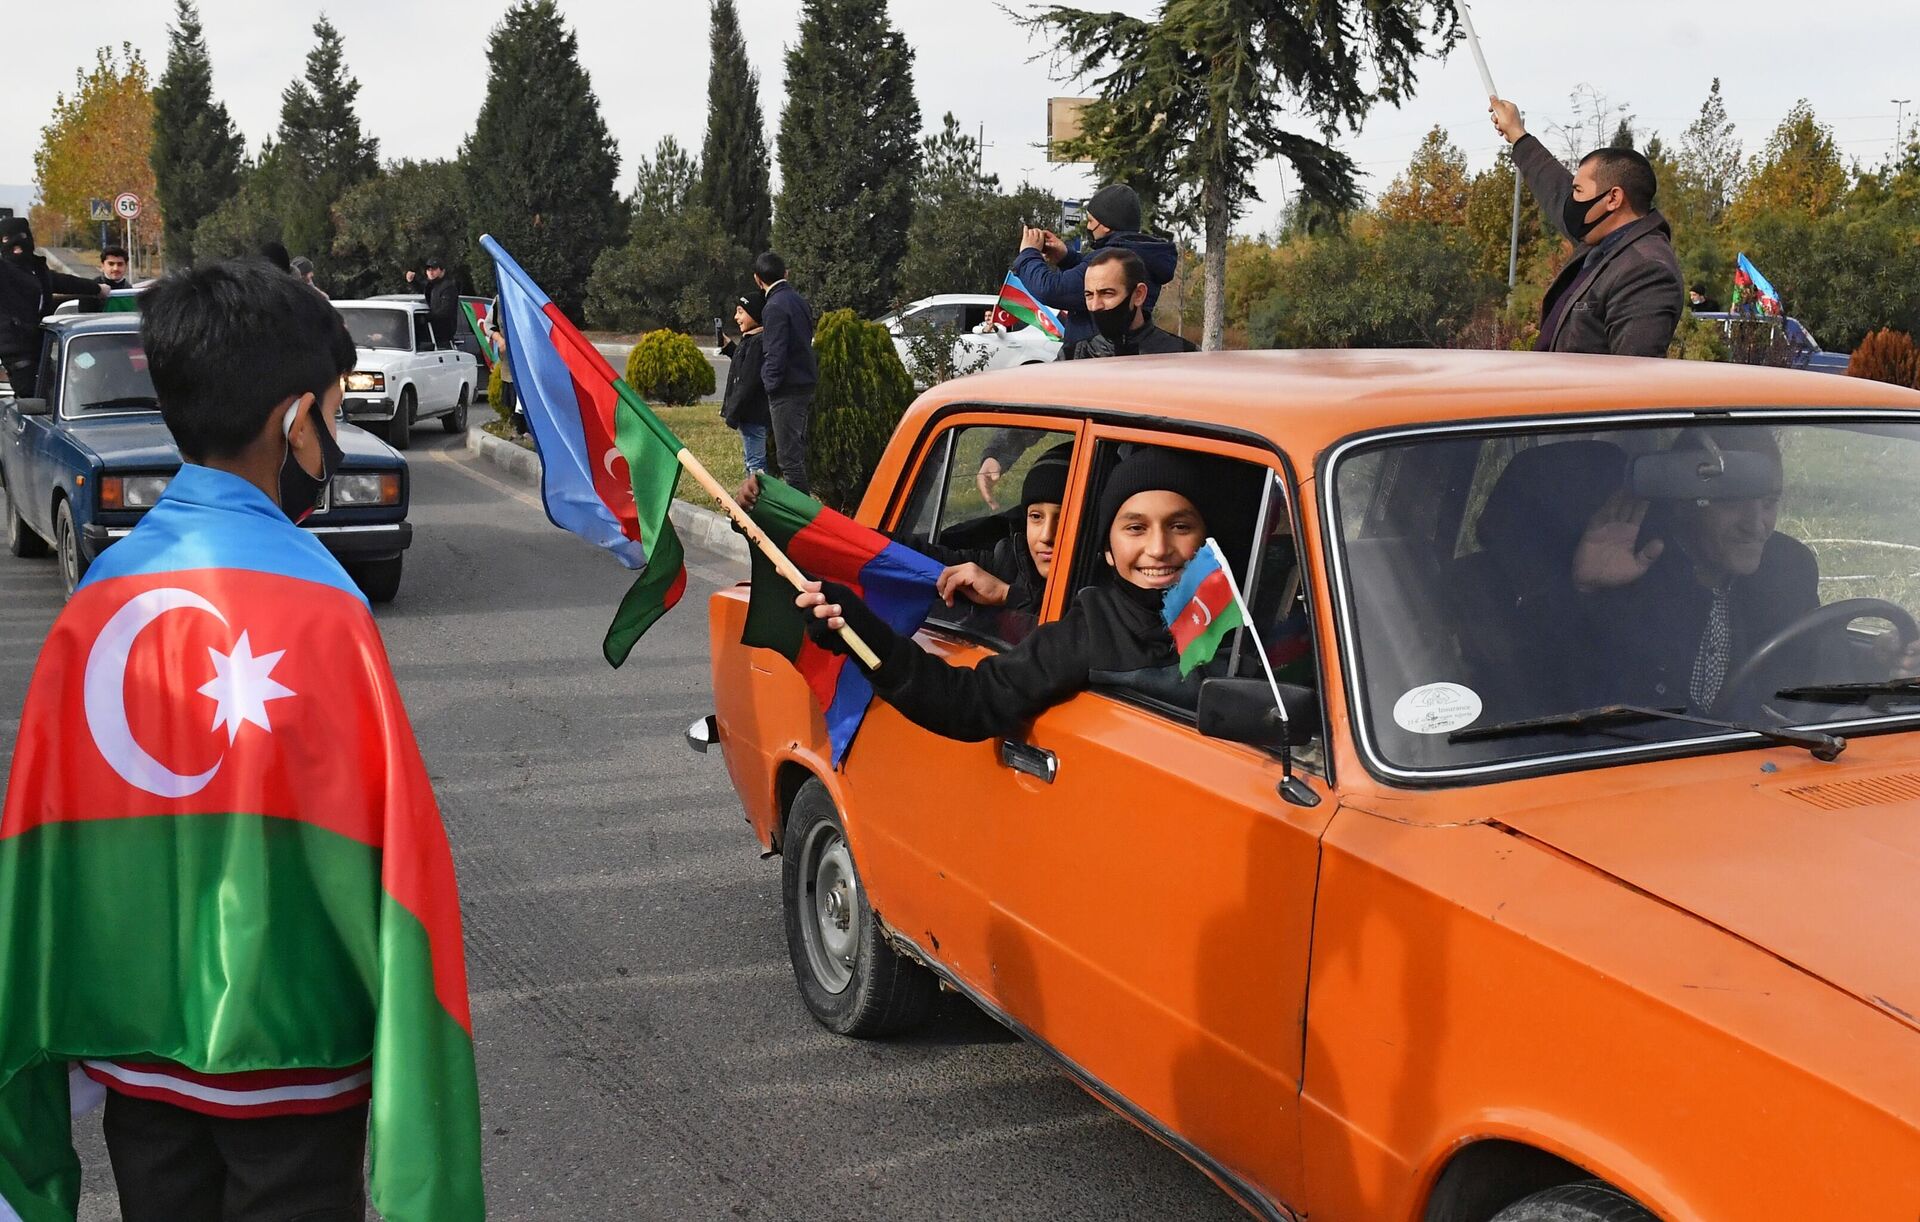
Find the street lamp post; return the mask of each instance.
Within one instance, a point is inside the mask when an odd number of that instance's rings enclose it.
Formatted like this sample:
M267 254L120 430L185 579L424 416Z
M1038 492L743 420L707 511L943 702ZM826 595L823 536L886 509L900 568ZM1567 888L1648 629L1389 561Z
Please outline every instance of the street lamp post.
M1904 108L1913 99L1890 99L1897 106L1896 123L1896 134L1894 143L1892 159L1897 162L1901 154L1901 145L1905 138L1904 117Z

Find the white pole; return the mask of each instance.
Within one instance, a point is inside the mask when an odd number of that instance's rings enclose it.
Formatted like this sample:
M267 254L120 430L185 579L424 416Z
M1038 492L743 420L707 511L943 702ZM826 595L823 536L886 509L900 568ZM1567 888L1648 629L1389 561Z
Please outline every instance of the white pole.
M133 247L131 233L131 219L126 219L125 224L125 242L128 253L128 265L127 278L130 284L134 276L133 265Z
M1233 600L1240 610L1244 628L1252 637L1256 654L1259 658L1275 699L1278 716L1283 723L1290 722L1262 639L1255 626L1253 617L1234 578L1226 557L1215 539L1209 535L1204 544L1212 554L1228 584Z
M1483 84L1484 89L1489 98L1498 96L1479 41L1472 20L1469 6L1463 2L1460 6L1460 14L1470 49Z

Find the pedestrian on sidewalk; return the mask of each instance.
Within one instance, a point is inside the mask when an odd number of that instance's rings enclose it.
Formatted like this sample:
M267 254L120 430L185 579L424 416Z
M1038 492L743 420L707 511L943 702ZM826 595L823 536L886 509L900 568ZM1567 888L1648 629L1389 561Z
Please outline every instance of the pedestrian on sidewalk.
M127 289L131 287L127 274L130 260L126 248L116 245L109 245L101 251L101 274L93 279L95 283L105 285L109 292L116 289ZM95 313L104 312L106 303L104 297L81 297L76 305L80 313Z
M491 405L496 412L506 415L516 436L526 436L528 432L526 416L517 399L500 301L496 295L488 304L487 325L494 352L496 366L499 370L502 402Z
M753 274L756 285L766 296L763 322L761 379L768 396L774 445L782 480L800 491L811 492L807 464L812 405L818 371L813 345L814 316L807 300L789 283L785 262L778 254L768 250L755 258Z
M745 471L750 476L767 470L767 441L771 418L769 397L762 379L764 330L761 319L766 309L766 295L757 288L737 298L734 314L738 335L734 340L721 344L720 354L729 358L730 364L721 409L722 421L740 433Z
M7 371L12 392L17 397L33 397L37 391L39 354L41 349L40 322L53 310L55 296L104 298L110 290L94 281L51 271L44 256L35 253L35 240L28 219L16 217L0 220L0 363Z

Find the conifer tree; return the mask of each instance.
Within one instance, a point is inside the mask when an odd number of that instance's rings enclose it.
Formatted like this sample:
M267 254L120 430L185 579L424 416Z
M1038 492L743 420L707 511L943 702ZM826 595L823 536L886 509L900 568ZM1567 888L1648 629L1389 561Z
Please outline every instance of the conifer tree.
M920 157L920 110L913 92L912 51L890 21L886 0L804 0L799 38L786 55L786 104L777 141L783 180L775 220L773 243L818 311L850 307L866 316L878 315L894 303L913 213L913 187Z
M620 158L602 116L588 75L579 63L577 37L565 24L553 0L519 0L493 30L488 44L489 80L485 102L461 153L468 186L472 237L492 233L562 310L577 320L594 261L604 248L618 241L627 216L615 189ZM492 289L491 264L482 257L476 270L481 292Z
M200 222L240 189L245 145L226 108L213 95L211 65L197 11L191 0L176 0L176 19L169 31L170 47L165 69L153 96L154 115L151 159L163 224L164 257L169 265L178 268L191 263L193 234Z
M291 82L284 91L277 146L285 172L280 184L283 240L291 254L309 256L324 275L332 270L332 207L349 189L379 173L377 140L364 134L354 108L360 85L345 69L341 34L323 15L314 24L315 47L308 53L304 79Z
M772 206L769 190L769 158L764 135L757 74L751 69L733 0L712 0L707 125L702 153L698 200L719 223L736 246L757 253L770 245Z

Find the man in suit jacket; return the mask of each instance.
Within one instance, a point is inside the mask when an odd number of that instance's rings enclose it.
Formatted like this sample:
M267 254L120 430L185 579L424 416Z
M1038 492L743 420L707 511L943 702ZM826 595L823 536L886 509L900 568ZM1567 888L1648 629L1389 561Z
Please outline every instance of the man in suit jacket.
M1607 148L1589 152L1572 175L1538 139L1528 134L1514 103L1492 97L1490 109L1496 129L1513 145L1514 160L1543 209L1578 251L1553 281L1544 299L1538 350L1665 357L1682 310L1684 283L1666 219L1652 207L1658 183L1649 162L1633 150Z
M765 295L760 376L768 398L779 474L787 484L802 491L810 491L807 463L809 425L818 370L812 343L814 322L810 304L788 283L786 265L779 255L770 251L755 257L753 272L755 283Z

